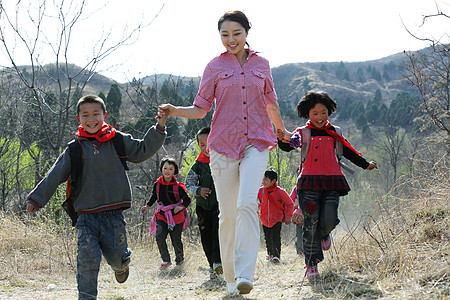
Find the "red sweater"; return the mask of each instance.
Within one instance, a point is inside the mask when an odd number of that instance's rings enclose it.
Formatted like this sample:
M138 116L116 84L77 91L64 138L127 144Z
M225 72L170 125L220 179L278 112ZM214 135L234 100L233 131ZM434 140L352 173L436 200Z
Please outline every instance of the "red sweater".
M262 224L267 227L273 227L276 223L285 221L283 219L291 219L293 214L294 208L294 204L292 200L285 190L277 186L276 182L274 186L268 189L261 187L258 193L258 199L260 202L259 208L261 209L259 214Z

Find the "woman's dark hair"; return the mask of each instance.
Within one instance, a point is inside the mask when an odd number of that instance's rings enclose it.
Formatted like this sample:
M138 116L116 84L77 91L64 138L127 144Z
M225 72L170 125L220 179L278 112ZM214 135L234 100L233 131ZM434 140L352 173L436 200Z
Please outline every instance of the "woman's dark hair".
M179 171L179 168L177 163L174 158L168 157L166 157L162 159L160 165L160 172L162 172L163 167L165 163L167 163L174 166L175 170L174 171L174 175L177 175Z
M265 177L271 180L271 181L273 180L277 181L277 177L278 177L276 172L271 168L270 168L265 171L264 176Z
M236 10L232 10L234 11L229 11L227 12L219 19L218 24L218 30L220 31L222 23L226 21L233 21L238 23L246 30L247 34L251 27L251 24L246 16L243 12Z
M299 118L303 118L308 119L309 117L309 111L318 103L322 104L327 107L329 116L336 111L337 107L337 103L330 97L328 93L321 91L309 91L302 97L296 107L297 113Z

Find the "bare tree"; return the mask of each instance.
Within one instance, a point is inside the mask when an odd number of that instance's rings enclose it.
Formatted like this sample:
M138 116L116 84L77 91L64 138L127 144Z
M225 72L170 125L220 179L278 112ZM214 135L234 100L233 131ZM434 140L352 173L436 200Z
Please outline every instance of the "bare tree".
M408 58L406 66L406 72L405 76L410 83L418 90L423 101L424 108L434 124L440 129L446 131L450 136L450 44L449 35L445 34L441 37L437 38L427 37L420 37L413 34L405 27L411 35L417 39L431 43L430 47L424 50L415 52L404 52ZM450 19L450 16L441 11L437 6L437 13L423 16L422 26L432 19L439 18Z

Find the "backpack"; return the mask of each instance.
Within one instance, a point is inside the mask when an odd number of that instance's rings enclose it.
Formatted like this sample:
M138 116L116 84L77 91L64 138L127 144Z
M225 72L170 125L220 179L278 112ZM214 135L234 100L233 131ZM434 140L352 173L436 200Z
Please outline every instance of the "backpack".
M306 126L302 126L301 129L301 139L302 143L301 150L301 162L299 170L299 172L301 171L303 163L305 162L309 150L311 135L311 130L310 128L306 128ZM350 168L341 162L341 160L343 152L343 143L336 139L335 142L335 154L339 164L341 168L345 170L351 174L354 174L355 171ZM336 133L342 136L342 131L340 127L333 125L336 131Z
M62 207L70 217L72 221L72 226L75 226L77 219L77 214L75 211L73 204L75 197L72 187L76 186L78 177L82 170L82 161L81 146L78 141L78 139L74 139L68 143L68 146L71 164L71 173L67 181L66 190L66 200L62 203ZM122 164L124 169L128 171L129 169L126 162L126 156L122 133L117 130L115 136L111 139L117 154Z

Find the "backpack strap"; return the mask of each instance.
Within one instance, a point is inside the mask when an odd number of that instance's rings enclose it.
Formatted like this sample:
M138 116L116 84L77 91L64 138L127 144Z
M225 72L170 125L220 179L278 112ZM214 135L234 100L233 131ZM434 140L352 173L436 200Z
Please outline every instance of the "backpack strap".
M307 157L307 156L309 149L311 134L311 132L310 128L306 128L306 126L302 126L301 129L301 162L299 170L300 173L302 166Z
M338 160L338 162L340 162L342 157L343 151L343 146L342 142L341 142L337 139L336 138L335 146L335 150L336 156ZM335 129L337 134L341 136L342 136L342 131L340 127L336 126L334 126Z
M123 142L124 136L122 132L116 131L116 133L114 137L112 139L116 152L120 159L124 169L128 171L129 169L126 162L127 161L127 157L124 145L124 140Z
M82 159L81 146L77 138L68 143L68 147L71 164L71 168L70 181L72 186L74 186L77 180L78 174L82 173L81 172L82 164Z

